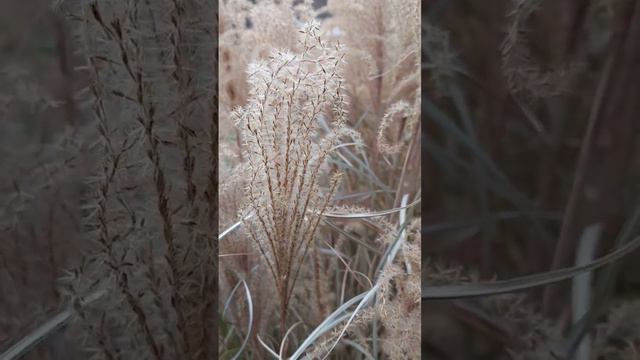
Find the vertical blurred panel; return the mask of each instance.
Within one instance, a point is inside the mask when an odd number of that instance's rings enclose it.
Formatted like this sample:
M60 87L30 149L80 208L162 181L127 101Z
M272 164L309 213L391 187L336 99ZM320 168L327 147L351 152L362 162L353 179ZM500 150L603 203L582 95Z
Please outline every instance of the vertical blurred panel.
M603 224L602 239L594 257L604 256L626 245L632 251L638 231L638 133L636 85L638 51L637 26L638 6L636 1L566 1L520 0L472 1L422 1L422 38L423 194L423 288L468 283L471 287L450 288L452 300L433 301L423 298L423 354L446 359L507 358L545 358L570 354L584 336L595 337L589 352L595 357L624 356L637 350L635 345L613 346L614 339L636 342L637 334L612 335L628 323L618 324L621 315L632 313L637 305L637 283L632 275L637 254L612 258L581 291L590 301L571 298L568 281L550 285L554 272L572 267L576 262L580 234L595 223ZM495 296L509 285L517 283L519 291ZM481 288L497 279L515 281ZM465 300L471 288L475 290L474 301ZM571 308L584 303L591 304L588 310ZM533 330L515 336L518 328ZM572 311L582 317L572 320ZM595 332L596 324L606 331Z
M0 261L0 357L4 359L115 359L217 359L217 235L218 226L217 67L217 2L212 0L192 1L64 1L7 1L0 4L2 20L0 163L5 172L0 177Z

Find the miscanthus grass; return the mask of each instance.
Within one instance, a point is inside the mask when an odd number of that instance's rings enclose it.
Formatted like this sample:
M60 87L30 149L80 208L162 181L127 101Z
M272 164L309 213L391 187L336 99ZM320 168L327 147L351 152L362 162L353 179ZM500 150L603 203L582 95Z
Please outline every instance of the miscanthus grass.
M252 63L248 69L249 103L231 114L242 131L248 162L249 177L246 192L247 206L244 212L253 215L246 224L247 233L259 249L275 282L280 302L280 319L283 332L286 323L287 309L304 258L315 235L322 216L328 206L338 184L338 174L330 178L327 191L320 189L320 183L324 175L327 158L337 144L344 126L345 101L341 84L343 80L339 72L344 56L338 49L325 48L319 37L317 24L312 23L302 30L304 34L301 54L277 52L264 62ZM319 143L316 139L318 126L317 118L324 115L326 110L332 108L334 120L331 130Z
M217 240L217 85L212 66L216 61L216 9L210 1L69 1L57 2L57 9L73 29L71 41L78 52L79 71L87 85L77 96L85 122L84 127L76 129L61 143L77 142L76 157L84 160L82 177L76 177L68 170L61 172L78 183L80 202L68 202L82 240L82 252L61 279L54 279L61 300L60 313L26 338L30 346L13 348L2 356L12 359L29 351L44 337L64 333L81 352L83 359L217 359Z
M635 106L629 106L628 95L636 92L631 64L638 58L640 5L633 1L604 1L573 3L555 3L532 0L513 0L494 4L450 3L426 7L423 28L423 66L425 70L422 106L426 121L423 143L430 186L424 189L426 193L425 257L462 265L466 274L477 268L480 275L464 284L438 284L437 277L447 271L429 267L423 278L423 356L439 358L546 359L620 359L637 357L637 333L628 330L636 326L630 317L620 323L620 314L633 314L637 285L631 265L638 242L639 215L636 166L639 154L633 146L638 136ZM520 300L503 295L528 291ZM512 330L521 326L536 333ZM475 347L460 347L474 341Z
M40 290L0 299L11 313L26 294L52 294L61 306L36 319L3 345L2 360L41 355L40 350L57 344L61 355L73 347L81 359L194 359L335 358L340 359L419 358L418 298L420 197L419 50L420 39L418 1L330 1L321 7L309 1L107 0L55 2L56 10L69 22L84 89L67 97L78 102L67 110L85 122L45 149L62 144L62 152L36 158L40 163L22 172L20 181L3 180L1 198L11 204L0 215L11 253L2 262L34 243L50 269L65 268L68 272L20 275L37 260L13 263L3 275L3 290L17 284L48 284ZM64 242L83 246L68 267L55 245ZM48 97L31 105L46 108L56 103ZM53 206L30 209L37 202L50 201ZM3 157L8 167L22 158ZM33 213L38 222L24 222ZM221 46L216 50L216 30ZM219 60L218 75L212 68Z
M419 202L419 23L414 12L405 25L399 19L417 8L417 2L357 2L329 1L325 7L312 6L311 2L223 1L221 5L220 50L221 169L220 226L220 327L219 355L223 358L335 358L340 359L419 358L419 279L420 273Z

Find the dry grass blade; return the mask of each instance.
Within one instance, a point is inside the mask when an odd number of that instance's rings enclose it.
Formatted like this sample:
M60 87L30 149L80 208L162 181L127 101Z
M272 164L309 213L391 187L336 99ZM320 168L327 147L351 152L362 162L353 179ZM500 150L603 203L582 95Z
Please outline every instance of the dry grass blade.
M592 272L585 272L585 273L575 276L572 283L572 320L575 325L588 311L591 303L592 295ZM586 265L593 260L599 239L601 235L602 226L601 222L588 227L583 231L576 256L576 266ZM591 359L592 338L588 335L582 339L577 351L576 356L580 359Z
M591 271L615 262L637 249L640 245L640 236L629 243L614 251L591 262L589 264L524 276L512 279L485 283L477 283L462 285L453 285L433 286L423 285L422 290L422 298L426 300L431 299L450 299L494 295L519 291L529 289L533 287L541 286L555 283L572 278L585 272Z
M419 198L408 205L404 205L396 208L371 212L359 213L348 213L342 214L338 213L324 212L323 216L331 218L342 218L346 219L367 218L378 217L393 214L412 207L420 203L421 199Z
M279 351L279 358L284 358L283 356L285 349L286 342L288 337L298 325L302 324L302 322L297 322L291 326L287 331L284 336L281 343Z
M390 209L371 212L359 213L338 213L326 212L322 213L311 211L309 212L318 214L324 217L333 218L353 219L377 217L382 216L389 215L414 206L420 203L421 199L418 199L410 204L400 207ZM249 214L239 221L230 226L218 235L218 240L222 239L241 226L244 221L250 219L255 215Z
M241 285L244 287L246 300L247 302L249 315L248 318L247 330L245 338L244 338L241 346L237 352L232 358L232 360L239 359L247 345L250 338L253 325L253 303L250 290L245 280L241 280L234 288L229 295L227 300L222 314L223 318L229 308L230 302L232 298Z
M218 240L222 239L228 235L236 229L241 226L244 221L250 219L253 215L254 214L249 214L239 221L230 226L219 234L218 236Z
M282 360L282 358L261 339L259 335L258 334L257 338L260 344L268 351L269 355L271 355L275 358L279 360Z
M1 354L0 355L0 360L18 360L46 338L65 326L75 312L74 308L71 307L59 313L43 324ZM106 291L98 291L80 300L78 305L81 307L89 304L97 300L106 295Z
M374 301L376 296L382 285L379 276L375 283L369 290L350 299L337 309L319 325L313 330L297 349L290 358L293 360L297 359L304 354L305 350L313 344L321 336L341 325L342 329L324 355L323 359L326 359L339 342L351 323L361 310L368 306ZM378 267L378 275L381 275L381 270L390 265L394 260L406 237L406 217L408 197L406 193L402 198L401 202L400 219L400 228L396 239L387 250ZM347 310L356 304L356 308L352 311ZM347 323L342 324L345 320Z
M617 262L612 262L602 270L602 274L597 278L593 292L593 303L586 314L579 319L571 328L565 340L563 341L560 354L571 354L576 350L582 338L592 327L595 323L597 318L603 311L606 304L610 297L610 292L612 287L615 283L615 276L617 269ZM616 246L621 247L627 247L632 244L640 229L640 207L637 207L632 216L625 225L616 241Z

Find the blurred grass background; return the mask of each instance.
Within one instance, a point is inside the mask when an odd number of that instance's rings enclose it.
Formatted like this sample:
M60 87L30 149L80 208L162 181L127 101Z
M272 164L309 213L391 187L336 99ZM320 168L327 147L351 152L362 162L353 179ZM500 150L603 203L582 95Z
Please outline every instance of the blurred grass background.
M72 47L68 19L63 19L49 1L25 0L21 1L5 1L0 4L0 105L0 220L0 350L4 351L10 345L33 330L67 305L60 292L60 278L65 275L64 271L77 264L84 246L80 239L79 214L74 204L78 204L83 190L82 175L86 175L85 159L78 157L73 147L61 141L63 133L71 127L77 129L81 128L84 122L75 94L83 85L83 80L75 67L80 65ZM28 354L24 359L68 359L83 358L76 350L77 339L69 340L71 334L59 332Z
M632 214L638 203L640 172L639 114L640 76L640 5L635 1L616 0L554 1L497 0L481 1L423 1L423 154L424 177L423 260L433 259L477 273L481 279L508 278L574 265L581 233L592 224L603 225L595 256L600 256L612 249L626 224L634 235L639 233ZM640 277L637 252L607 271L597 272L595 285L599 291L603 282L616 285L594 295L596 305L592 310L600 322L615 302L636 300ZM528 294L531 305L563 328L568 328L571 306L569 282L560 285L533 289Z

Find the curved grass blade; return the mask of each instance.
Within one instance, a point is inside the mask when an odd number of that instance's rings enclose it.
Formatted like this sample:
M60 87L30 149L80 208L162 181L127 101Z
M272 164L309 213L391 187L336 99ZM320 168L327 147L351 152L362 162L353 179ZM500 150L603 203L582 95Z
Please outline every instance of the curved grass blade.
M352 298L343 304L324 320L321 324L316 327L297 349L290 359L297 359L302 356L305 350L313 344L319 337L335 328L347 319L347 321L336 341L327 353L325 359L335 347L342 337L344 333L359 311L367 306L374 301L377 290L382 286L378 277L374 286L370 289ZM408 193L402 196L399 218L400 217L401 224L397 239L394 242L387 250L380 263L377 272L392 262L397 254L403 241L406 236L406 211L411 205L407 206L408 198ZM347 310L357 303L356 309L352 312ZM419 203L419 198L418 200L411 204Z
M284 349L286 344L286 341L288 337L295 328L303 322L299 321L289 328L285 334L281 343L279 354L279 358L283 358Z
M437 299L448 299L483 296L494 295L524 290L534 287L546 285L569 279L587 271L591 271L609 264L620 259L635 250L640 246L640 237L637 237L631 242L608 254L588 264L546 272L519 277L512 279L492 282L480 283L475 283L460 285L422 286L422 300Z
M362 309L368 305L375 297L377 290L381 287L380 282L367 292L363 299L359 303L356 308L351 314L347 322L343 327L335 342L334 343L323 358L323 360L327 359L328 357L344 335L347 329L358 313Z
M319 325L311 332L290 358L291 359L297 359L303 354L305 350L313 344L319 337L328 332L347 318L352 314L346 310L366 296L366 295L370 290L358 295L350 299L342 305L331 314Z
M383 216L395 213L400 211L404 209L412 207L419 203L420 203L421 199L419 198L410 204L395 208L371 212L363 213L353 213L349 214L331 213L326 212L321 214L322 216L330 218L343 218L347 219L376 217ZM219 234L218 241L225 237L236 229L242 225L243 221L250 219L254 215L249 213L246 217L232 225ZM317 214L319 212L313 212Z
M257 335L257 338L260 344L267 350L269 354L276 358L276 359L281 360L280 356L272 349L267 345L264 342L260 337L261 336Z
M592 295L592 272L586 272L573 278L572 291L572 320L574 324L588 312L591 303ZM602 223L597 223L589 226L584 230L580 240L576 256L576 265L583 265L588 263L593 260L597 246L602 230ZM591 359L592 339L590 336L585 336L580 343L576 355L578 359Z
M345 218L349 219L360 218L366 218L383 216L399 212L405 209L410 208L421 202L421 198L419 198L410 204L395 208L390 209L371 212L363 213L339 214L341 213L329 213L325 212L322 216L333 218Z
M250 337L253 323L253 304L251 294L247 284L246 284L245 280L241 280L233 289L230 293L225 304L223 312L223 320L225 314L236 291L239 289L240 285L244 286L247 302L249 313L249 321L247 330L247 334L240 348L237 352L232 358L232 360L238 359L244 350L247 344Z
M610 294L615 284L615 276L618 268L616 263L611 263L602 270L596 281L593 303L587 313L571 328L567 337L560 346L561 348L558 353L562 356L568 357L574 353L584 335L595 323L604 310L606 304L609 300ZM620 247L635 241L634 238L640 231L640 205L635 210L632 216L625 224L619 235L615 246Z
M17 360L23 356L46 338L57 330L66 325L74 313L73 307L70 307L59 313L29 334L23 338L0 355L0 360ZM80 306L85 306L97 300L106 294L106 290L100 290L91 294L80 301Z
M250 219L253 215L254 214L249 214L239 221L235 223L218 235L218 240L220 240L232 232L237 228L241 226L244 221Z

